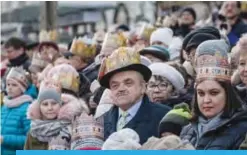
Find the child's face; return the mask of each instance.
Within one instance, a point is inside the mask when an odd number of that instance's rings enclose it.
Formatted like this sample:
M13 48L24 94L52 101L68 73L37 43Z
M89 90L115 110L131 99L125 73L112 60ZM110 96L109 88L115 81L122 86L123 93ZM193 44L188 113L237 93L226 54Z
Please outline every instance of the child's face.
M58 113L60 109L60 104L56 102L56 101L52 99L47 99L49 100L45 100L40 103L40 110L44 120L53 120L57 118Z
M13 98L20 96L22 93L22 91L16 83L12 80L7 80L7 91L8 97Z

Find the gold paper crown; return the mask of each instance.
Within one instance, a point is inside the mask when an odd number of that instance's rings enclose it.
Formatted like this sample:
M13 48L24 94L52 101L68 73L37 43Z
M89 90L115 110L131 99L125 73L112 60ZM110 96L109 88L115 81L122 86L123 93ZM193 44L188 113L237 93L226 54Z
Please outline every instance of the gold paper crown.
M79 39L74 38L71 46L70 52L83 58L91 58L95 56L96 52L96 45L92 44L92 40L88 39L90 38L83 37L85 38L77 38Z
M56 89L56 91L61 93L61 86L60 82L55 80L51 78L46 77L41 83L40 86L40 90L48 88L52 88Z
M58 34L56 30L49 31L41 30L39 36L39 42L50 42L48 41L56 42L57 38L58 38Z
M18 80L18 82L19 82L26 87L28 86L28 79L27 81L28 72L27 72L21 67L12 67L8 74L6 78L8 79L12 78Z
M216 52L214 56L212 55L203 55L198 57L196 61L197 61L197 75L196 79L198 80L207 79L217 79L221 80L230 81L231 77L231 71L230 66L228 62L228 58L221 55L220 52Z
M42 69L46 67L48 64L49 63L43 60L42 59L38 53L36 51L33 55L33 56L31 64L32 65L36 66Z
M80 82L79 75L74 74L70 69L75 69L73 68L63 68L63 70L57 70L57 68L55 68L59 66L57 66L55 67L53 68L49 71L48 78L50 78L56 81L59 81L61 85L62 88L65 89L70 90L76 93L79 91L79 86Z
M120 48L114 51L108 58L104 59L104 60L101 66L99 73L99 78L100 78L109 72L110 72L117 69L133 64L141 64L141 58L138 52L136 52L133 48L125 47L120 47Z
M150 39L151 34L157 29L151 25L145 24L144 24L140 30L138 34L138 37L136 38L145 40L149 41Z
M126 46L127 42L127 38L125 36L122 32L118 33L107 33L105 36L103 44L102 43L102 48L108 47L112 47L116 49L122 46Z

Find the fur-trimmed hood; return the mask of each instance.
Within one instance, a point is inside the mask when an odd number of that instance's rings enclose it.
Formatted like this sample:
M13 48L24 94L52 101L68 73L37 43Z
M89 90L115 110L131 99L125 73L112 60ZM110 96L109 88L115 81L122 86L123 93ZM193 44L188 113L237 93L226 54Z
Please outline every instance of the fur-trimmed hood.
M89 109L85 102L81 99L79 99L71 95L67 94L62 94L62 100L64 103L62 107L60 109L58 115L58 119L63 120L70 120L70 121L75 117L73 116L79 115L83 112L87 112L85 113L89 114ZM39 104L36 99L29 107L27 111L27 117L32 120L41 119L41 114L39 106Z

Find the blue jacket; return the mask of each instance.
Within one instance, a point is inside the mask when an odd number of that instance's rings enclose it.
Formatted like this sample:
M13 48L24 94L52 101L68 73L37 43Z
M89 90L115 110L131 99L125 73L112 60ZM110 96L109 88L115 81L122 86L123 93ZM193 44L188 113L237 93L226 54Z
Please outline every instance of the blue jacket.
M212 129L205 133L200 137L198 139L198 136L197 123L193 123L188 125L189 126L184 127L180 135L181 139L186 140L187 140L198 150L235 150L239 149L239 147L244 140L247 132L247 112L246 110L241 112L235 113L232 117L232 118L222 121Z
M16 107L12 108L8 108L5 104L1 108L1 134L3 137L3 142L1 146L1 154L4 155L14 155L16 154L15 150L22 150L24 146L26 138L26 134L28 133L30 126L30 120L28 120L26 115L28 106L30 105L30 102L26 102Z
M233 25L231 31L227 36L229 40L231 47L235 46L242 34L247 33L247 25L240 19L238 19L236 23L236 24Z
M160 104L156 104L149 102L148 98L149 97L145 96L139 110L138 111L134 118L127 123L124 128L128 128L132 129L137 132L140 138L140 144L142 144L146 142L150 137L154 136L158 137L158 127L161 120L166 114L170 109L167 107ZM104 137L105 141L113 132L116 132L116 128L118 119L118 108L119 107L115 106L113 108L104 115Z

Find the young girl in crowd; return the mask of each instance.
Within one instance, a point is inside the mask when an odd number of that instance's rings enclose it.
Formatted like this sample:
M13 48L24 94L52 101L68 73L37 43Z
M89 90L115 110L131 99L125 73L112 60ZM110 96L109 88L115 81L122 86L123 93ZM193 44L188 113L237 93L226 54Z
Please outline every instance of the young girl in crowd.
M1 135L0 139L1 145L1 154L4 155L14 155L16 154L16 150L22 150L25 142L27 132L28 132L30 125L30 120L27 119L26 112L29 105L32 101L33 100L31 96L27 95L28 94L26 91L28 87L28 81L26 76L26 72L21 68L11 68L10 72L8 74L6 80L7 96L5 96L3 101L3 105L1 108Z
M71 121L67 115L70 112L68 108L64 103L61 98L61 89L59 84L51 79L45 79L41 84L39 95L37 100L33 102L28 110L28 116L31 120L31 127L27 137L24 149L29 150L41 150L56 149L63 150L70 149L70 127ZM58 138L62 136L65 138Z

